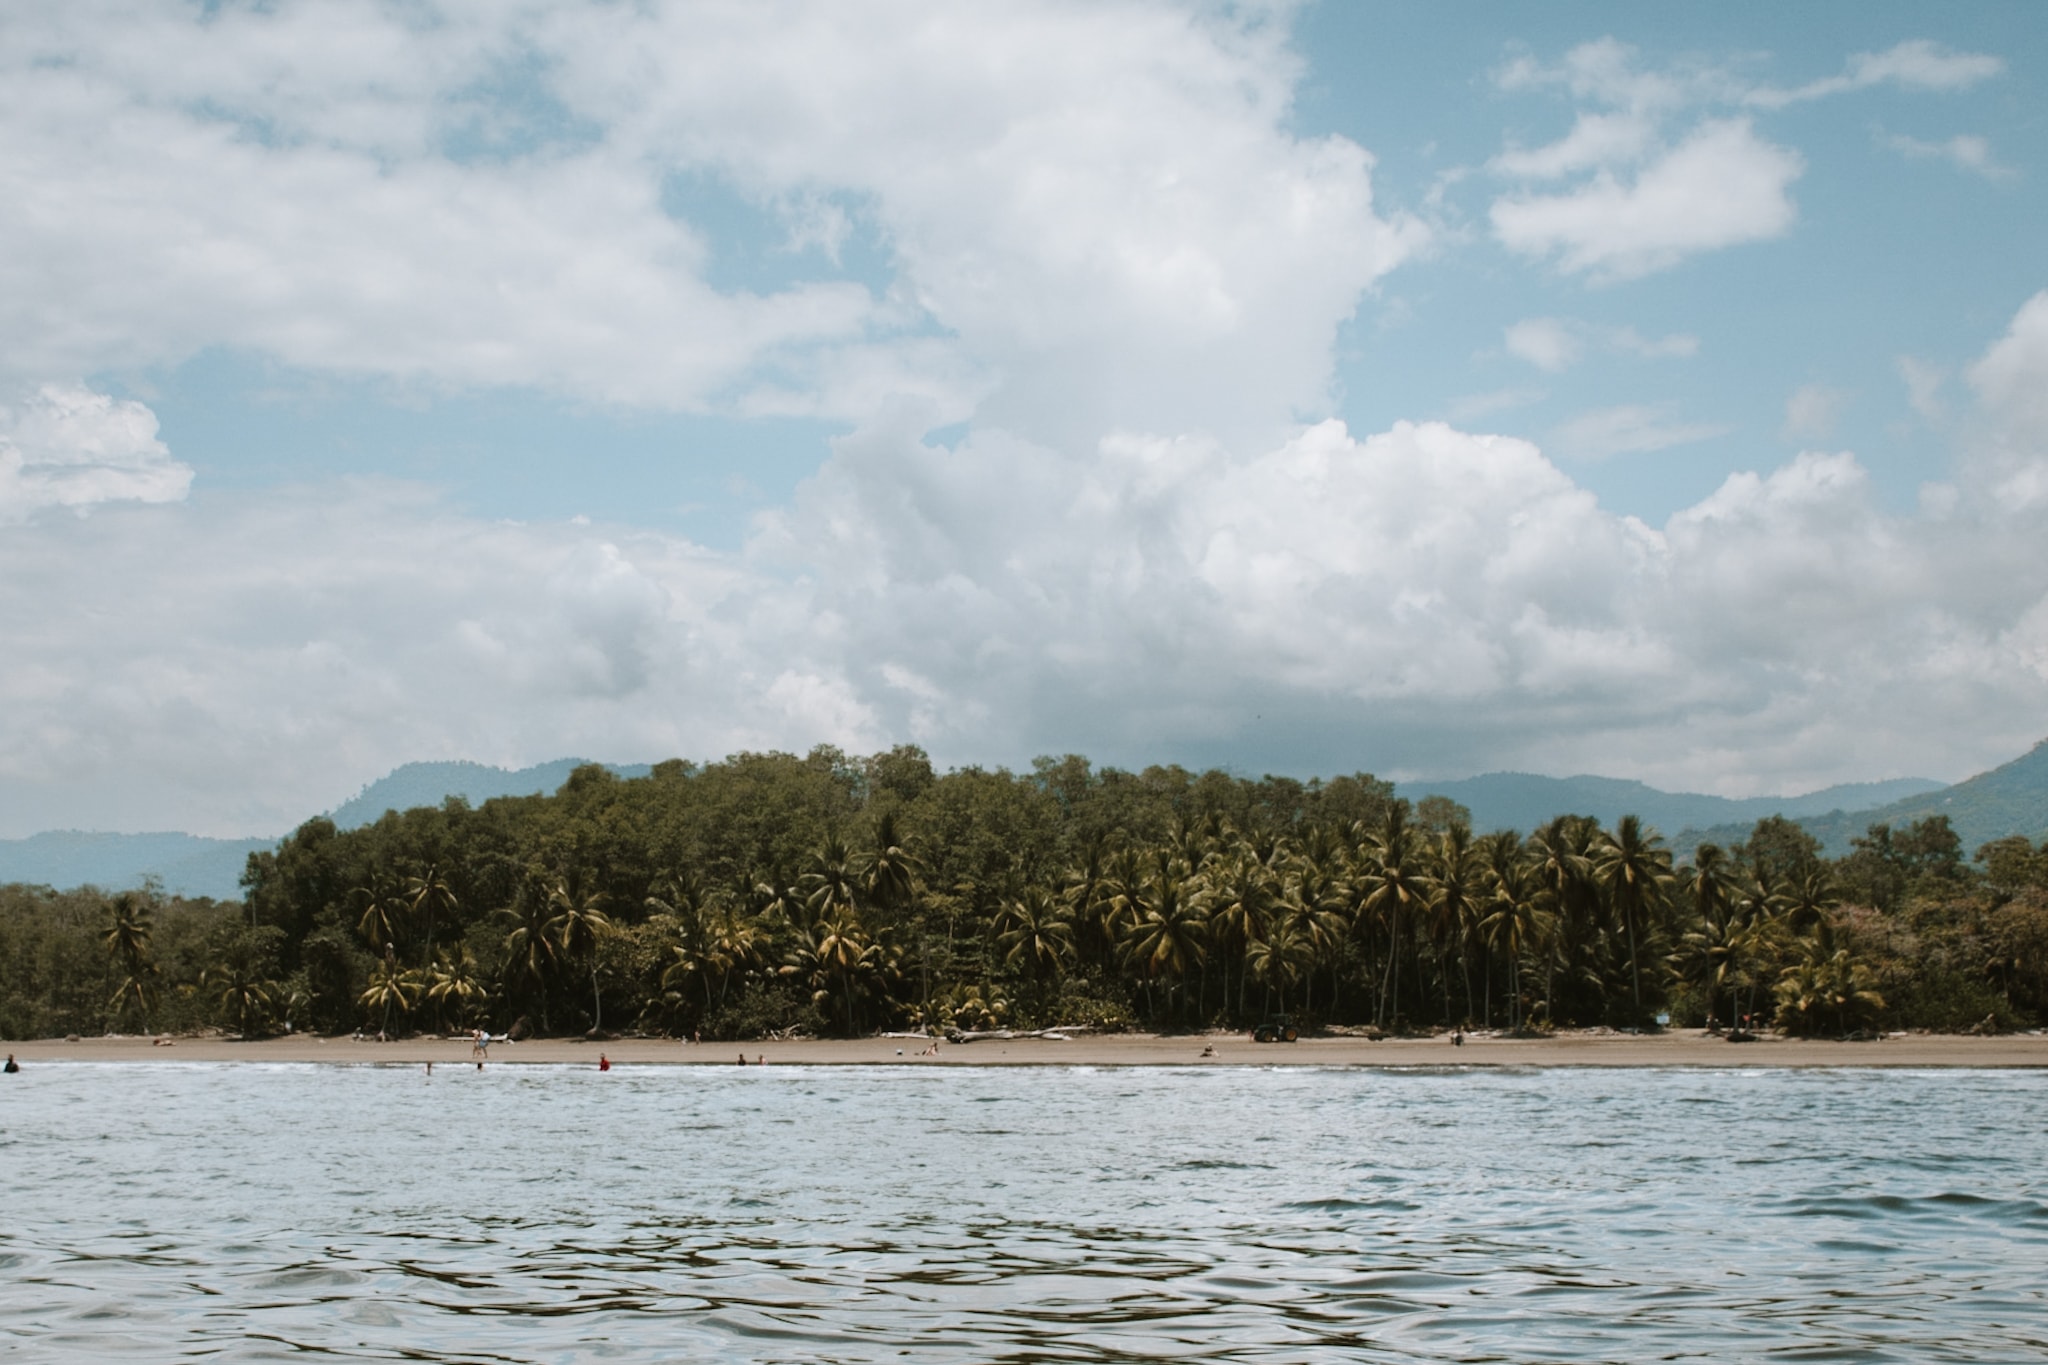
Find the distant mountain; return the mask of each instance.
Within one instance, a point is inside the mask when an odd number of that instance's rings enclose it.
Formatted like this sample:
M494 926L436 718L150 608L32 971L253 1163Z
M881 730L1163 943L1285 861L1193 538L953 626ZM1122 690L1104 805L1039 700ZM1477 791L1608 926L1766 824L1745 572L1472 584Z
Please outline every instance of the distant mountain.
M1432 794L1447 797L1470 809L1475 830L1513 829L1525 833L1562 814L1588 815L1610 826L1623 815L1634 814L1670 839L1689 829L1740 824L1745 834L1756 821L1777 813L1793 818L1845 810L1862 810L1943 790L1943 783L1914 778L1840 785L1799 796L1732 799L1708 795L1664 792L1636 781L1586 776L1554 778L1518 773L1493 773L1462 780L1397 784L1397 794L1415 801Z
M1397 793L1412 800L1442 794L1468 808L1478 831L1508 828L1526 833L1559 814L1584 814L1608 824L1635 813L1685 854L1705 840L1731 844L1746 837L1757 820L1780 813L1814 832L1832 857L1846 853L1871 823L1886 822L1898 827L1932 814L1948 814L1968 853L1989 840L2016 833L2048 840L2048 740L2017 760L1951 787L1920 778L1840 785L1799 796L1736 799L1661 791L1639 782L1595 777L1556 778L1500 772L1457 781L1398 783ZM172 893L234 900L248 853L275 848L278 838L212 839L178 833L114 834L62 831L0 842L0 880L69 888L89 884L108 890L133 888L154 875ZM329 815L344 830L373 823L387 811L439 805L451 795L477 805L494 798L556 792L583 760L570 758L512 771L468 762L413 762L370 784ZM649 765L604 765L623 778L646 776Z
M137 888L153 875L173 894L239 900L240 879L250 852L274 849L282 837L231 840L206 838L178 833L130 834L60 831L0 842L0 882L53 886L64 890L90 884L109 891ZM513 771L467 762L424 762L404 765L335 809L329 817L344 830L372 824L387 811L437 805L456 794L477 805L494 798L555 792L585 760L569 758ZM621 777L645 776L650 770L647 765L605 765Z
M464 761L409 763L367 786L363 791L331 812L329 817L341 830L370 825L389 811L403 811L424 806L439 806L448 796L460 796L475 806L497 797L538 795L557 791L577 767L584 766L589 760L567 758L513 771ZM609 765L603 765L622 778L645 777L651 770L650 765Z
M276 839L213 839L178 833L126 834L62 831L41 833L25 839L0 840L0 882L45 885L66 889L90 884L108 891L137 888L150 876L160 879L166 891L183 896L240 899L239 880L249 853L274 847Z
M1797 822L1820 840L1829 857L1846 855L1871 824L1886 823L1897 829L1932 815L1947 815L1967 856L1989 841L2018 833L2038 842L2048 838L2048 739L2023 756L1990 771L1937 791L1912 794L1872 809L1834 811L1801 817ZM1748 826L1717 825L1696 830L1692 842L1732 843L1748 835Z

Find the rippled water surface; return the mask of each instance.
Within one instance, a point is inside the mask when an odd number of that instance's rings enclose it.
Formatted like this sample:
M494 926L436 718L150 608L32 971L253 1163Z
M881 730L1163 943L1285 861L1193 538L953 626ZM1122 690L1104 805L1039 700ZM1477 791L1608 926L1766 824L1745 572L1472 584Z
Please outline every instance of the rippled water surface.
M0 1087L0 1350L34 1360L272 1359L890 1361L1645 1361L1649 1360L2008 1361L2048 1359L2048 1076L2026 1072L747 1069L492 1069L158 1064L36 1066Z

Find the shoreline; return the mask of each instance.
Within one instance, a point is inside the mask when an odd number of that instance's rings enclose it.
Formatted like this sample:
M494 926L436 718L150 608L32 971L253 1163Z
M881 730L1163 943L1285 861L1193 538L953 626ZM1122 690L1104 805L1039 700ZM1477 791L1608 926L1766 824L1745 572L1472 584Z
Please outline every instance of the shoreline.
M1379 1040L1348 1036L1305 1038L1296 1043L1255 1044L1243 1032L1172 1034L1077 1034L1070 1039L1020 1038L939 1044L937 1057L919 1057L920 1039L887 1037L838 1040L755 1040L740 1044L623 1037L599 1043L566 1038L491 1043L489 1065L596 1066L602 1053L614 1067L733 1066L739 1054L784 1066L1262 1066L1389 1067L1881 1068L2048 1069L2048 1032L1989 1036L1902 1033L1863 1043L1766 1037L1740 1045L1695 1029L1645 1036L1590 1029L1535 1039L1469 1035L1460 1047L1447 1035ZM245 1042L228 1038L117 1036L0 1042L25 1067L49 1062L239 1062L353 1065L470 1065L472 1048L467 1036L422 1036L388 1042L298 1035Z

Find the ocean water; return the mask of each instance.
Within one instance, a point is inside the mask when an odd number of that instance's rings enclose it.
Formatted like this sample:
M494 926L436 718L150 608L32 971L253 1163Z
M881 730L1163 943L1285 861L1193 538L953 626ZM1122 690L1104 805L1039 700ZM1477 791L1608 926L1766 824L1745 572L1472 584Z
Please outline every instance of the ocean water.
M895 1362L1216 1361L2048 1361L2048 1075L2030 1072L1283 1069L547 1068L440 1069L155 1063L36 1065L0 1086L0 1355L38 1361L282 1360Z

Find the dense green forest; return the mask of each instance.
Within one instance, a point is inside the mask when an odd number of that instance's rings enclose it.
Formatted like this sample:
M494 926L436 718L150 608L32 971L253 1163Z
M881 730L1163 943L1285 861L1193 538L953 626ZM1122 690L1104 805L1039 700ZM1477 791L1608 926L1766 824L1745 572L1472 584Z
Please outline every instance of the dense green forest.
M1835 861L1792 822L1767 818L1732 847L1704 846L1682 867L1640 821L1560 817L1532 831L1474 832L1462 808L1441 797L1410 804L1374 777L1245 780L1218 771L1094 769L1084 758L1040 759L1027 774L969 768L938 774L917 748L859 759L822 747L805 756L748 753L703 766L672 760L633 780L584 766L555 794L410 810L346 833L317 818L248 863L242 903L14 886L0 889L0 1035L17 1038L107 1031L418 1032L473 1027L548 1035L620 1030L739 1039L798 1030L839 1036L889 1028L1245 1026L1282 1011L1309 1027L1633 1027L1739 1021L1826 1036L1895 1027L2010 1029L2039 1022L2048 1003L2048 846L2007 838L1967 854L1943 817L1871 829Z

